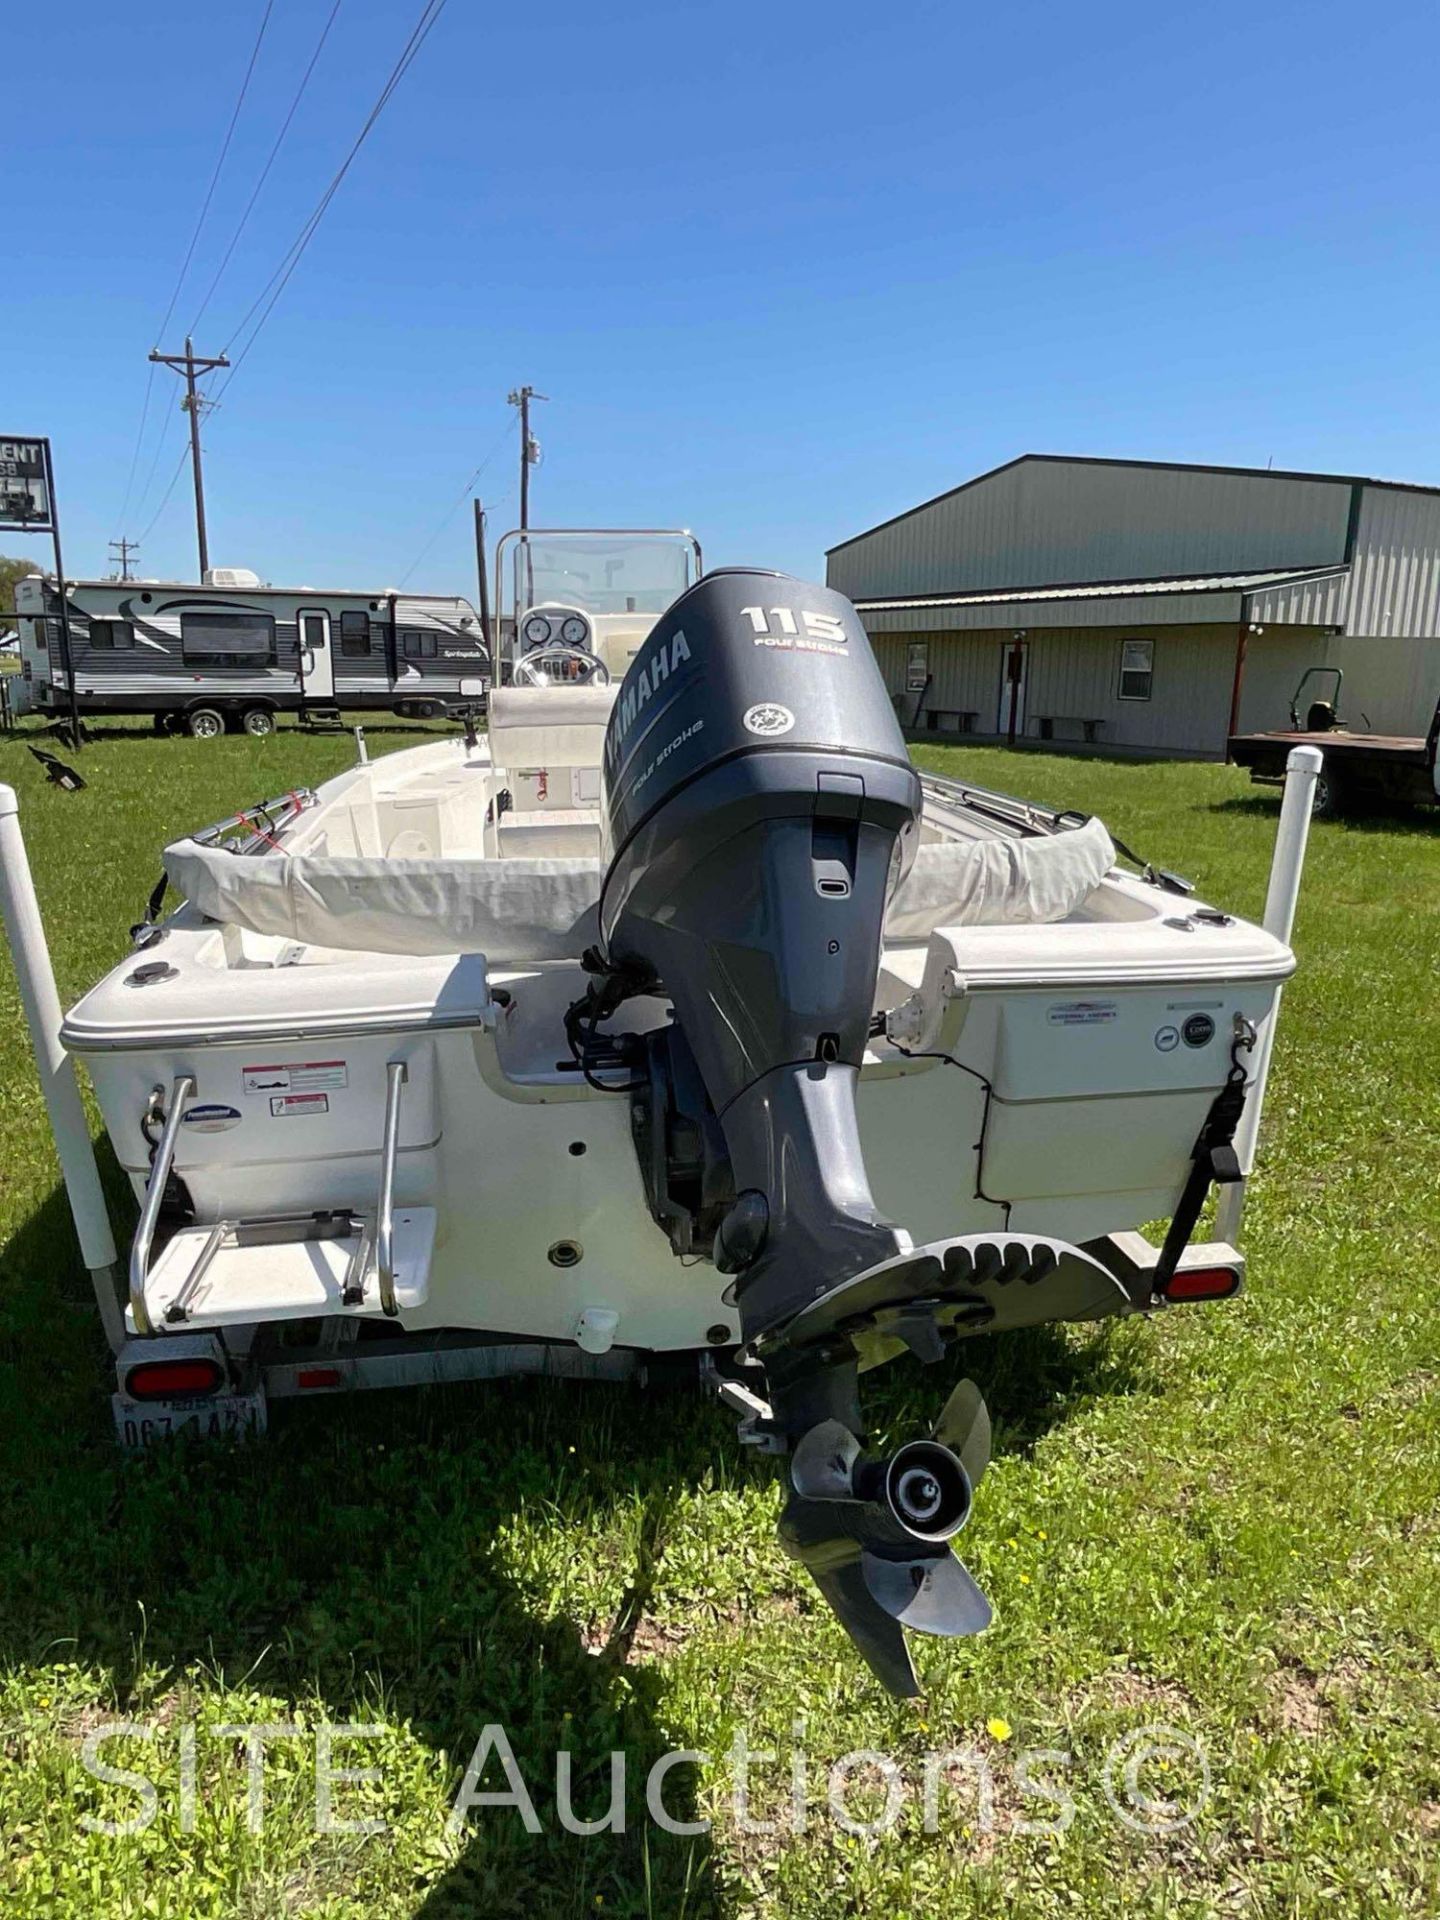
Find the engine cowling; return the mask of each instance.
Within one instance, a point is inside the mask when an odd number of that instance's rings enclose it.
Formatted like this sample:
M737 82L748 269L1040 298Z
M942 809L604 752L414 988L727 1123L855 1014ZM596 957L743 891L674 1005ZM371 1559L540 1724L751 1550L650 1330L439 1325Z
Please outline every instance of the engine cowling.
M824 1289L907 1245L874 1206L860 1149L853 1096L869 1028L887 897L914 853L921 791L868 639L852 606L838 594L776 574L735 570L707 575L663 615L624 679L606 735L603 804L610 857L599 912L608 965L665 991L726 1141L736 1197L715 1238L716 1263L738 1274L737 1295L747 1340L768 1331Z

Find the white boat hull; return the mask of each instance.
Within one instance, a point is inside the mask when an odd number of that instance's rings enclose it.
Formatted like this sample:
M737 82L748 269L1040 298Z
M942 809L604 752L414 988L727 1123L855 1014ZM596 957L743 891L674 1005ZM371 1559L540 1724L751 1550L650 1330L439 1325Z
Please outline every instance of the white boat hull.
M64 1039L90 1070L117 1156L143 1198L154 1136L141 1125L154 1096L188 1074L196 1083L173 1162L200 1225L344 1207L373 1218L378 1204L387 1063L406 1063L394 1178L395 1207L434 1210L433 1243L421 1284L408 1287L398 1320L406 1333L451 1327L573 1343L590 1317L619 1346L660 1352L733 1344L740 1333L725 1277L706 1261L680 1261L647 1211L626 1095L588 1087L565 1057L560 1016L585 985L576 961L491 969L481 955L415 956L285 949L283 942L210 925L186 907L157 946L123 963L69 1014ZM1199 1129L1229 1070L1236 1032L1264 1033L1293 962L1287 948L1252 926L1200 914L1190 901L1115 874L1099 910L1050 926L966 926L887 946L876 998L900 1044L877 1036L867 1054L857 1099L864 1150L877 1203L918 1242L1012 1227L1082 1243L1163 1217L1175 1207ZM231 1310L217 1281L200 1316L155 1321L158 1333L284 1317L255 1307L265 1285L237 1286ZM407 762L450 765L457 742L383 762L392 786ZM627 1007L627 1025L655 1025L667 1016L660 1001ZM296 1317L339 1310L326 1297L296 1301ZM136 985L136 969L165 964L168 977Z

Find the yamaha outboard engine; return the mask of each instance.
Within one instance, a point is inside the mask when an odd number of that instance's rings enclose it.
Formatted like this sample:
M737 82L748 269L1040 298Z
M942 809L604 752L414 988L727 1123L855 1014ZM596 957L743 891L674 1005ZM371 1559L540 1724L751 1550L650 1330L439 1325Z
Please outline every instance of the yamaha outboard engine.
M705 576L663 615L624 678L607 733L603 771L610 858L600 904L601 948L587 956L594 982L570 1015L571 1040L586 1071L629 1064L637 1146L651 1210L679 1254L709 1256L733 1281L746 1349L763 1361L770 1395L758 1421L768 1445L792 1453L782 1541L810 1570L876 1673L897 1693L917 1690L901 1626L954 1635L986 1625L990 1608L946 1543L964 1521L988 1453L988 1419L972 1385L957 1389L932 1435L881 1461L863 1455L854 1327L880 1328L928 1359L943 1349L932 1297L945 1292L956 1241L918 1250L872 1198L859 1138L854 1095L869 1033L887 900L918 844L922 792L863 627L841 595L776 574L734 569ZM641 992L668 996L674 1023L654 1033L607 1041L598 1032L628 997Z

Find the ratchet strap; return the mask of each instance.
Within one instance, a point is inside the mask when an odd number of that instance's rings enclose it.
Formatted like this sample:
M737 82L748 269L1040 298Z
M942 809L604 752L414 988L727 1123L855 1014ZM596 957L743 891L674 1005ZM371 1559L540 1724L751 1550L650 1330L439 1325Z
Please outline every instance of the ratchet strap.
M1153 1289L1158 1295L1165 1293L1202 1212L1211 1185L1233 1184L1244 1177L1233 1143L1250 1082L1239 1055L1252 1051L1257 1036L1253 1024L1238 1015L1226 1081L1213 1101L1192 1151L1190 1171L1173 1215L1153 1277Z
M156 924L168 885L168 876L163 870L159 879L149 895L142 920L129 928L130 938L137 948L142 949L152 944L157 931Z

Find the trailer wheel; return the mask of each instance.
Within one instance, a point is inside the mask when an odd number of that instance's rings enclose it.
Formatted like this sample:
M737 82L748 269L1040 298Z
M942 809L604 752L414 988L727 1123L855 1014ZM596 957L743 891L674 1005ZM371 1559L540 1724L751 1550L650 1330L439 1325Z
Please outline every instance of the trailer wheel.
M271 710L261 707L254 707L245 711L242 718L242 728L246 734L259 738L269 737L275 730L275 716Z
M225 722L222 713L218 709L207 707L198 707L191 710L187 716L187 729L193 739L214 739L222 736L225 730Z
M1316 779L1312 799L1312 819L1334 819L1343 811L1345 803L1345 793L1336 775L1323 768Z

